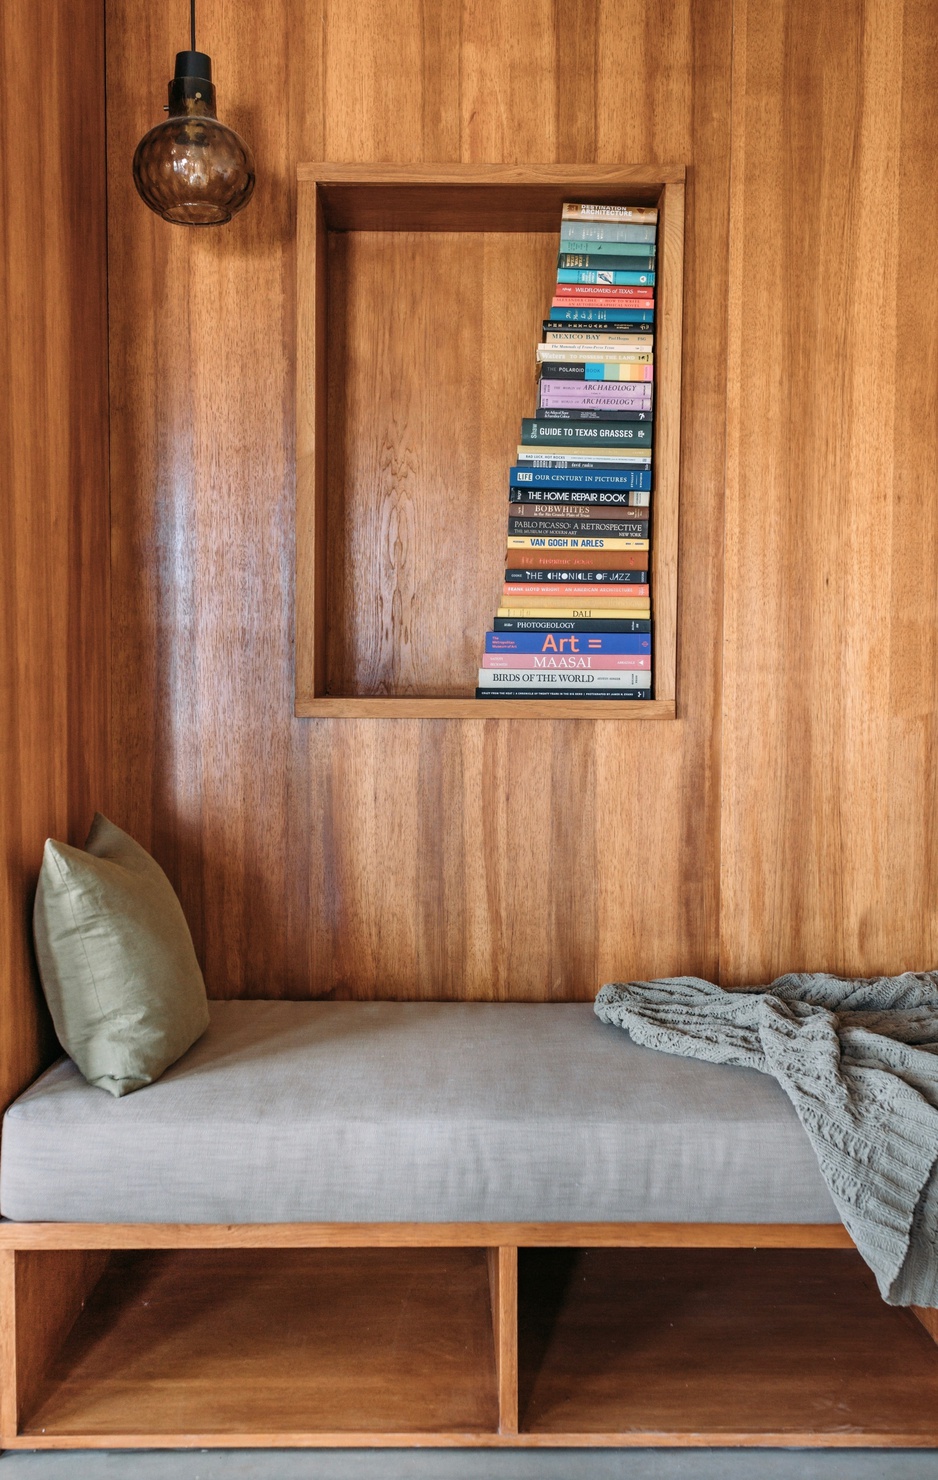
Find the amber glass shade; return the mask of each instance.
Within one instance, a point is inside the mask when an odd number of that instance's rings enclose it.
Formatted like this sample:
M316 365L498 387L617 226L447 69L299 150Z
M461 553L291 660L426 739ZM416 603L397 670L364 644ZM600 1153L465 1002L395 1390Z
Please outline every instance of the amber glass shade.
M146 204L166 220L177 224L198 225L223 224L248 203L255 185L255 168L250 149L234 130L219 122L215 115L215 89L210 79L210 61L203 53L189 52L177 56L176 75L169 86L169 118L149 131L138 144L133 161L133 175L138 192ZM209 75L191 75L194 71Z

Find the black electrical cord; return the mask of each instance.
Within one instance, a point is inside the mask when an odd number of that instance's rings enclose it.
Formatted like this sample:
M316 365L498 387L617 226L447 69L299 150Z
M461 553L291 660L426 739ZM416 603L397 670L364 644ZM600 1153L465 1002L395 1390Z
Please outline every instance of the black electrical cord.
M196 0L190 0L190 26L191 44L190 48L193 52L196 51Z

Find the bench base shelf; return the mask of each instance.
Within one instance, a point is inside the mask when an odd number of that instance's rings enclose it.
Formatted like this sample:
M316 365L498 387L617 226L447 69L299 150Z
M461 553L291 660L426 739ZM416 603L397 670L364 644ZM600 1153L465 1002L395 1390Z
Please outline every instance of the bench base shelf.
M158 1243L149 1225L5 1225L1 1228L3 1443L7 1448L440 1446L696 1446L938 1447L938 1348L913 1314L885 1306L845 1231L837 1226L765 1227L767 1247L755 1248L761 1230L751 1225L493 1225L517 1239L490 1243L479 1225L413 1226L352 1226L292 1227L160 1227ZM83 1235L85 1248L51 1245Z

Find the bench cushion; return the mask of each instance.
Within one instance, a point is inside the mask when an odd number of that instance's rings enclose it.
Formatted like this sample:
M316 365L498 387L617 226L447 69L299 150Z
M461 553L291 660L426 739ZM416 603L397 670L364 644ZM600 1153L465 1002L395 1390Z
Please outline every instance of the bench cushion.
M637 1047L621 1030L600 1024L589 1004L388 1003L243 1001L210 1003L210 1029L158 1082L119 1100L88 1085L69 1060L60 1060L17 1100L4 1117L0 1161L0 1210L8 1219L117 1222L574 1221L838 1222L837 1214L792 1106L775 1081L752 1070L706 1064Z

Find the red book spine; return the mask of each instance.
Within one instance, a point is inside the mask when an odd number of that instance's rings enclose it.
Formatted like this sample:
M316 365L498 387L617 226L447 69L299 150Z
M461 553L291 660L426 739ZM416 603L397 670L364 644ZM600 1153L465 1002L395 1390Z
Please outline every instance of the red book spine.
M561 297L572 297L581 296L584 292L590 295L599 297L620 296L626 298L654 298L653 285L644 284L636 285L592 284L558 283L555 288L555 295Z
M577 654L525 654L510 652L484 655L482 667L491 669L512 668L551 671L561 671L568 669L627 671L648 671L651 667L651 657L637 654L611 655Z
M654 310L654 299L640 299L600 298L593 296L579 296L575 298L553 298L551 308L560 308L571 309L583 307L628 308L646 310Z

